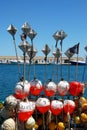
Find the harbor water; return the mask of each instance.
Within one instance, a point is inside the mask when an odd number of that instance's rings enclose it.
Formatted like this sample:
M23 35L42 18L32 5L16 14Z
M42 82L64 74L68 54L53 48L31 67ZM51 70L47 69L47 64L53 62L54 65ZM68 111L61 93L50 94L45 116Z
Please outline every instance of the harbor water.
M86 64L85 66L81 66L75 67L77 66L66 64L68 65L54 65L56 64L42 65L37 64L35 65L26 65L25 70L24 72L24 67L23 65L17 66L19 65L5 64L0 64L0 101L4 101L7 96L9 96L9 95L14 93L14 89L16 85L16 84L20 79L21 75L22 77L25 71L25 79L29 81L33 80L34 78L35 77L41 81L44 87L44 83L45 83L49 80L51 79L57 84L61 79L62 78L67 81L69 81L67 82L78 80L76 81L83 82L87 82L87 68ZM86 88L84 95L86 98L87 96L87 90Z

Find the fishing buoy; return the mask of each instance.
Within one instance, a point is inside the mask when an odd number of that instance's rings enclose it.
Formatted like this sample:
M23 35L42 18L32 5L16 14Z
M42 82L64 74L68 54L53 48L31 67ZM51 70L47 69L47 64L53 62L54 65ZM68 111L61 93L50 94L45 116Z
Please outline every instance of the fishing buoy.
M5 107L3 107L0 111L0 115L3 119L7 119L15 116L13 115L15 114L13 110L12 109L10 110Z
M15 95L10 95L7 97L6 98L4 103L6 108L10 110L15 109L17 105L18 101L14 96Z
M8 118L10 119L5 120L1 126L1 130L15 130L16 128L15 129L16 124L15 126L15 122L12 118Z
M74 82L70 82L70 87L69 91L70 95L75 96L80 96L78 95L82 92L83 88L81 83L76 81L72 81Z
M35 122L34 129L37 130L38 130L39 125L36 123Z
M0 104L0 111L4 106L2 102L1 101Z
M58 115L62 112L63 108L63 103L62 102L57 100L52 100L54 101L51 101L50 109L51 111L54 115Z
M85 113L81 113L81 121L85 123L86 122L87 124L87 114Z
M65 124L62 122L58 122L57 126L58 130L65 130Z
M54 96L56 92L57 88L57 85L52 81L49 82L49 83L45 85L44 90L46 96Z
M80 101L81 104L87 103L87 101L85 97L80 97L79 101Z
M34 127L35 123L35 119L31 116L32 117L29 117L25 123L25 128L28 129L32 129Z
M81 107L82 110L87 110L87 102L85 103L83 103Z
M22 82L18 82L15 88L15 97L19 99L23 99L27 97L29 95L30 87L30 83L27 81L20 81Z
M48 126L49 130L55 130L56 128L56 123L54 122L50 122Z
M18 115L18 117L20 121L24 121L28 120L29 116L30 118L33 113L35 108L35 103L30 101L24 102L25 101L21 101L19 104Z
M75 124L80 124L81 122L81 120L79 116L75 116L74 119Z
M41 81L35 78L33 78L35 79L30 82L30 93L35 96L39 95L43 89L43 87Z
M64 81L60 81L57 86L58 92L61 96L62 96L66 95L69 89L69 83L67 81L63 80Z
M64 110L64 111L67 115L67 113L72 114L75 108L75 105L74 101L70 100L64 100L64 106L63 104Z
M40 117L38 117L37 122L37 123L40 127L43 123L43 119Z
M39 112L44 113L48 111L50 107L50 103L49 99L45 98L38 98L36 102L36 107Z

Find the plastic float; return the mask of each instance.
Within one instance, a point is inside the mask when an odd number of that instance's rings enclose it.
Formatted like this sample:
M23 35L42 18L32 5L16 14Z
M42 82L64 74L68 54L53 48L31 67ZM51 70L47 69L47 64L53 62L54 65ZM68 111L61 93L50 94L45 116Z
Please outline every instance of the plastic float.
M45 95L49 97L54 96L57 90L57 86L53 81L49 81L46 85L45 83L44 90Z
M35 78L33 79L35 80L30 81L30 93L35 96L41 95L40 94L43 89L43 87L41 81Z
M45 95L43 96L45 97L41 97L41 94L36 100L32 98L30 99L28 99L28 97L22 100L23 99L18 99L18 98L14 96L14 94L7 96L3 105L3 106L0 111L0 115L1 129L4 127L6 127L5 121L9 122L7 121L10 119L12 119L16 124L15 120L16 121L15 119L19 120L19 123L24 123L24 130L28 129L30 130L30 129L34 130L33 129L37 130L41 129L42 126L43 128L43 113L44 115L44 124L46 128L44 129L48 128L50 130L56 130L56 129L60 130L64 130L68 128L68 124L70 123L70 126L71 128L76 130L78 127L82 127L79 129L83 129L82 126L86 127L87 119L87 100L85 97L81 96L80 95L80 94L82 91L83 84L82 87L80 82L81 90L80 92L78 88L77 91L78 91L77 94L78 96L73 97L73 99L67 99L61 100L61 96L59 96L59 99L54 99L49 97ZM70 87L68 91L65 92L71 92ZM37 109L37 119L35 112ZM70 86L65 82L66 86ZM50 118L48 117L49 113L50 111ZM7 126L10 127L10 124ZM5 129L8 130L9 130L9 128ZM80 104L80 108L79 110L79 106ZM80 98L77 97L80 96ZM73 122L71 121L72 119L73 121ZM14 128L11 129L14 130ZM75 83L75 85L74 88L76 85ZM57 116L57 121L56 119ZM17 114L17 118L16 116ZM70 122L68 121L70 120ZM48 122L50 123L47 123Z

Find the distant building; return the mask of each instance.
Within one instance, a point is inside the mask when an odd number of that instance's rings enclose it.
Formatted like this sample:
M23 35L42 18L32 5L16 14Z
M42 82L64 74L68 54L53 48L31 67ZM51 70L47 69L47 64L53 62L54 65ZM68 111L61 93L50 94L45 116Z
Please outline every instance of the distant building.
M35 56L37 57L33 58L32 63L39 64L44 64L45 62L44 57L42 56ZM4 62L8 62L9 64L9 60L16 60L16 57L14 56L0 56L0 62L3 61ZM57 61L57 59L53 57L47 57L47 62L45 63L56 63ZM69 61L67 57L62 57L62 64L67 63L69 63ZM78 60L84 61L84 58L80 57L79 56ZM19 56L18 58L19 60L23 60L23 56ZM72 57L71 60L76 60L76 57ZM26 58L27 62L29 59L27 56ZM61 57L59 60L60 64L61 62Z

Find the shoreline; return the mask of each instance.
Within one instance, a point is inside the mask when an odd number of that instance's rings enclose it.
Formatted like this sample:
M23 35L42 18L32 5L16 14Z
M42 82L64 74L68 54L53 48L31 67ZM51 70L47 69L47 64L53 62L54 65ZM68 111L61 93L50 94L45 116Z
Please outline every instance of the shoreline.
M22 64L23 64L24 60L23 56L20 56L19 55L18 60L17 60L16 56L0 56L0 64L11 64L9 63L14 64L19 64L17 63ZM48 57L47 58L47 62L45 62L44 57L45 56L37 56L34 58L33 59L31 64L57 64L56 60L58 59L54 59L56 58L50 56ZM66 64L70 64L68 58L66 57L62 57L62 63L61 62L61 58L59 59L58 64ZM85 61L83 57L78 57L78 60L83 61ZM26 57L26 65L28 63L29 65L29 59L30 58ZM77 59L77 57L73 57L70 59L76 61Z

